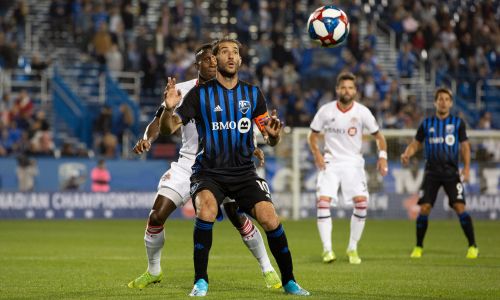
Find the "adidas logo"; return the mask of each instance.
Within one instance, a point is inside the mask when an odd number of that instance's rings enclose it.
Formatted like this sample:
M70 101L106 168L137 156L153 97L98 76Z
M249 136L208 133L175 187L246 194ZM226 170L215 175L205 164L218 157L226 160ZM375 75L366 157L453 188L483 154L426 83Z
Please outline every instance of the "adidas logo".
M214 108L214 112L222 112L222 107L221 109L220 105L218 105Z

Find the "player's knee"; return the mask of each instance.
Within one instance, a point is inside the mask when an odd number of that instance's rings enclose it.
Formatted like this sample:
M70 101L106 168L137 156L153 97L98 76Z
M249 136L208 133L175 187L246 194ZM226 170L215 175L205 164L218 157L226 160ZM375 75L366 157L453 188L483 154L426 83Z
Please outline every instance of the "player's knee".
M218 209L217 202L213 196L209 196L213 194L210 193L210 195L206 194L202 195L198 195L196 198L196 211L197 217L203 220L212 222L215 221L217 215Z
M462 203L455 203L453 206L453 208L458 215L459 215L465 212L465 205Z
M149 216L148 224L152 226L162 226L165 222L166 218L159 213L158 211L154 210L152 210Z
M362 218L366 217L367 213L367 198L365 197L357 197L353 198L354 205L353 210L354 215Z
M270 231L276 229L279 225L279 219L272 204L273 203L263 201L256 204L254 208L254 214L257 220L262 227L266 231Z
M431 205L427 204L422 204L420 207L420 214L423 215L429 215L431 211L432 208Z
M318 209L329 209L330 207L331 199L330 197L326 197L322 196L320 197L319 197L316 203Z

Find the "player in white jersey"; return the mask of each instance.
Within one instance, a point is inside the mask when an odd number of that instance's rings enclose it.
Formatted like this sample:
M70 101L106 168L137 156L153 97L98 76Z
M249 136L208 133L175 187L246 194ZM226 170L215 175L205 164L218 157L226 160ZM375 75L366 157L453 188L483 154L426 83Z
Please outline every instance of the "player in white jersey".
M365 223L369 196L364 168L364 161L361 151L363 130L368 131L375 138L379 152L377 168L383 177L388 173L387 161L386 142L373 115L367 107L355 101L357 94L354 75L350 73L342 73L337 77L336 90L339 99L324 105L317 112L310 126L311 130L308 137L308 143L314 157L315 163L319 170L317 182L317 223L320 236L323 246L323 262L327 263L335 261L336 257L333 251L331 238L332 224L330 209L333 200L334 206L338 201L338 191L340 186L342 193L342 197L346 203L354 206L350 226L350 239L347 251L350 264L357 264L362 263L357 252L357 245L362 235ZM318 144L323 135L325 140L324 154L322 154Z
M161 282L163 275L160 264L161 254L165 239L164 232L164 224L166 220L173 211L187 202L190 198L190 177L192 173L191 168L194 162L198 146L198 136L194 122L182 127L182 144L178 161L172 163L170 168L160 179L154 204L149 216L144 238L148 260L148 270L127 285L131 288L137 288L141 289L153 283ZM243 241L258 261L262 270L267 287L281 288L281 282L271 264L260 232L246 216L237 212L238 208L233 200L224 201L224 207L228 217L240 233ZM196 85L214 77L216 70L216 62L212 54L211 44L205 44L196 50L196 58L195 65L198 71L198 78L177 84L176 88L183 96ZM160 132L160 122L169 122L162 115L164 107L164 101L156 113L155 117L147 127L143 138L139 140L134 148L135 153L139 154L149 150L153 141L161 134L168 134L172 132ZM259 149L255 155L263 162L263 152Z

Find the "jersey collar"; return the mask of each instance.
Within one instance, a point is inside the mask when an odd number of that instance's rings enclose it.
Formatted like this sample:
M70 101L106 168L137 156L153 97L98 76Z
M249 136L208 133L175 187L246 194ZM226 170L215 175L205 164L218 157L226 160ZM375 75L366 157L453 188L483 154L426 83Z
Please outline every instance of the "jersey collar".
M344 109L341 108L338 101L337 100L336 104L339 111L343 113L346 113L352 109L354 105L355 101L353 101L351 105L348 108Z

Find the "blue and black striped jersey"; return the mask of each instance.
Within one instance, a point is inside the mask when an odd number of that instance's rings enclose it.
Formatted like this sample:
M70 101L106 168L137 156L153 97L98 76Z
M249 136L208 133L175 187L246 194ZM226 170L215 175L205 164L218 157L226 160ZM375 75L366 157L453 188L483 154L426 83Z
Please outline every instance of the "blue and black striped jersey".
M252 119L260 124L268 115L265 99L261 91L255 86L240 80L234 88L227 89L214 79L191 89L176 112L180 117L184 125L191 120L195 121L198 134L198 151L195 162L192 168L194 174L201 171L215 174L228 175L234 174L235 171L254 170L254 165L252 159L254 148Z
M466 127L462 119L455 116L450 115L444 119L441 119L436 116L426 118L420 125L416 134L415 139L420 142L425 144L426 171L432 175L445 176L452 176L458 174L459 158L460 153L459 149L460 143L467 140Z

